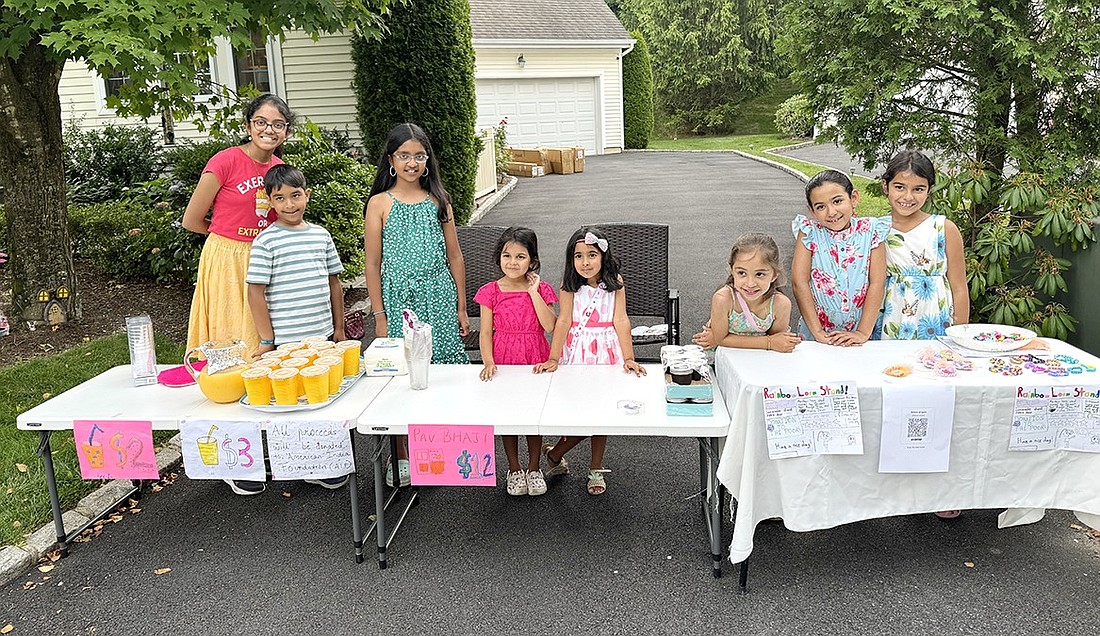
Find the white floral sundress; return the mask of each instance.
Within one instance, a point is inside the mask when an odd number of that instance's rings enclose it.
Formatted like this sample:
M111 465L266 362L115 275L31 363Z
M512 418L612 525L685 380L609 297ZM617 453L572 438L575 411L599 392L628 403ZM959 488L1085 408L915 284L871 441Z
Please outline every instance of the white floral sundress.
M887 241L887 278L883 312L874 332L877 338L892 340L910 340L931 339L943 334L953 321L953 301L947 275L947 265L945 232L946 216L932 215L907 233L891 228Z

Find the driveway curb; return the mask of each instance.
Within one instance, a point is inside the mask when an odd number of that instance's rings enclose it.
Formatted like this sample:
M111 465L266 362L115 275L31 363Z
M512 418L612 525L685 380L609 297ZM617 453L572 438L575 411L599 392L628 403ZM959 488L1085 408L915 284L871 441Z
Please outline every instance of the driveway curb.
M0 587L19 577L58 545L52 520L28 536L25 545L8 545L0 548ZM131 480L120 480L109 481L83 498L71 510L64 512L62 516L66 529L80 528L88 525L115 509L133 488ZM162 472L178 464L182 459L179 434L166 443L156 455L158 471Z

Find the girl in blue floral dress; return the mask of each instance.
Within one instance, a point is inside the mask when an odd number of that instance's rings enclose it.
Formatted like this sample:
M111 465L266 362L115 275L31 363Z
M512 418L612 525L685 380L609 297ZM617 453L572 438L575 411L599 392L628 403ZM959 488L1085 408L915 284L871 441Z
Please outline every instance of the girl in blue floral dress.
M827 170L814 176L806 186L806 195L810 217L798 215L791 224L797 239L792 270L792 287L802 319L799 332L802 337L837 346L858 346L870 338L881 309L884 293L886 260L884 243L889 230L889 218L853 218L859 195L849 178L839 171Z
M942 215L932 215L922 210L935 180L935 169L929 158L919 152L906 150L896 155L889 163L883 178L883 190L891 205L892 228L887 239L887 275L885 299L882 318L875 331L879 338L900 340L931 339L944 334L948 326L969 322L969 300L961 234L954 223Z

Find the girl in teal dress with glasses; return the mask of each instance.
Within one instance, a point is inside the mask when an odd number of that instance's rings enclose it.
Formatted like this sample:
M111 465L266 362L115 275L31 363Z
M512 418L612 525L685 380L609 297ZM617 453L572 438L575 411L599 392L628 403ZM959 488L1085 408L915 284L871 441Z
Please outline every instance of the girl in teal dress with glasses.
M365 277L378 337L403 338L402 311L408 309L414 311L420 320L432 326L433 364L464 364L469 362L461 337L470 333L466 306L464 260L458 243L450 197L442 184L438 162L426 132L416 124L404 123L391 130L385 143L365 212ZM400 483L408 485L410 476L407 442L403 440L398 446ZM386 482L393 485L392 465L387 471Z
M468 363L461 337L469 333L465 294L464 263L458 243L449 195L441 183L438 161L431 151L431 144L425 131L415 124L407 123L396 126L388 136L365 211L365 276L378 337L403 337L401 315L403 310L412 309L421 321L432 325L433 363Z

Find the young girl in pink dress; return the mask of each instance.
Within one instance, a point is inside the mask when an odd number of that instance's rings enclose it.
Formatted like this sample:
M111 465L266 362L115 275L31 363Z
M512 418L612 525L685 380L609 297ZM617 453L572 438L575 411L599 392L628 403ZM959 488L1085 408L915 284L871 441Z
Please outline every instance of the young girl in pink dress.
M486 382L496 373L497 364L514 365L532 365L546 360L551 351L545 334L553 329L556 317L552 305L558 300L553 287L540 279L537 237L532 230L522 227L510 227L502 233L496 248L497 260L504 276L483 286L475 294L474 301L480 305L480 351L484 367L479 377ZM541 435L527 435L528 459L526 471L521 468L518 455L518 435L504 435L502 439L509 466L506 484L508 494L515 496L527 495L536 496L546 493L546 482L540 467Z
M602 364L621 365L625 371L644 376L646 372L634 359L629 319L626 313L625 287L619 272L619 261L611 252L609 243L598 228L584 226L569 239L561 292L561 305L548 360L534 367L534 372L555 371L559 364ZM607 435L593 435L591 445L592 449L587 487L589 495L601 495L607 490L603 462L607 441ZM549 467L546 477L568 473L568 465L563 455L582 441L584 437L560 437L556 445L546 445L545 452Z

